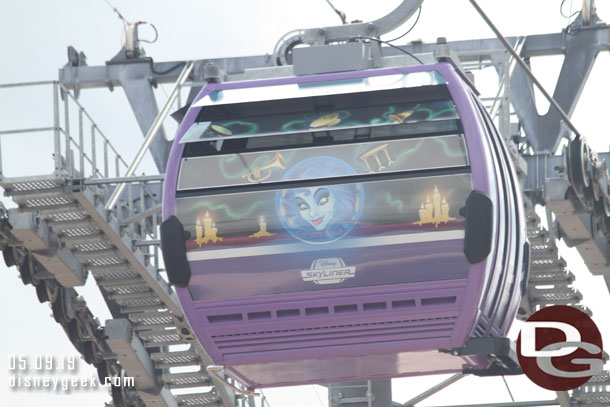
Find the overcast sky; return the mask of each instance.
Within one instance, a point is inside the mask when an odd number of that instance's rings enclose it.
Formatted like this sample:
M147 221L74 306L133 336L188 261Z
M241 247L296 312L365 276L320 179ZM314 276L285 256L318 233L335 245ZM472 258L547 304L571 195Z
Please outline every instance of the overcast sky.
M213 1L209 0L110 0L129 21L143 20L153 23L160 33L156 44L144 44L147 54L157 61L166 61L252 55L271 53L276 42L284 33L294 29L338 24L339 20L324 0L264 0L258 1L236 0ZM66 49L69 44L86 53L89 66L102 65L120 50L122 23L103 0L0 0L0 83L22 82L57 79L57 71L67 62ZM8 386L8 358L12 355L78 355L59 326L50 316L49 304L38 304L33 286L24 286L17 278L17 269L0 266L0 284L5 288L0 303L3 314L3 328L0 335L0 405L44 405L48 407L102 406L109 398L105 390L91 391L78 390L67 396L61 392L10 390ZM420 39L429 42L442 35L453 40L493 37L491 33L466 0L425 0L419 23L404 42ZM480 4L506 36L558 32L569 22L559 14L560 0L515 0L509 1L481 0ZM83 90L80 101L129 162L139 146L142 137L121 89ZM610 143L606 135L610 118L607 111L610 83L607 79L610 63L607 53L601 53L574 116L575 124L595 148L606 152ZM49 90L15 92L0 89L0 129L53 124ZM511 401L500 378L479 379L470 377L424 402L420 406ZM47 170L50 153L41 137L24 139L26 135L2 140L2 162L19 173L44 174ZM563 250L571 269L577 276L577 282L606 340L610 340L610 321L602 319L604 309L610 309L607 290L601 279L590 275L574 251ZM293 407L326 405L326 391L323 387L304 386L264 391L272 407L287 405ZM366 21L381 17L398 5L399 0L335 0L335 5L347 14L348 21L359 19ZM437 376L393 380L394 401L403 402L446 377ZM516 400L551 399L556 396L537 387L523 377L507 377ZM548 89L553 89L561 57L533 59L534 70ZM110 316L90 278L86 287L80 289L95 314L103 321ZM476 80L484 93L491 95L496 91L493 74L485 73ZM605 0L598 3L599 15L606 21L610 20L610 2ZM95 372L82 361L78 376L87 377ZM156 92L161 103L172 88L166 84ZM566 0L565 11L577 8L581 1ZM151 159L147 158L139 171L152 172ZM409 22L386 38L402 33L410 26ZM140 37L149 38L153 34L144 27ZM511 335L515 338L519 328L516 323ZM42 154L40 160L33 154Z

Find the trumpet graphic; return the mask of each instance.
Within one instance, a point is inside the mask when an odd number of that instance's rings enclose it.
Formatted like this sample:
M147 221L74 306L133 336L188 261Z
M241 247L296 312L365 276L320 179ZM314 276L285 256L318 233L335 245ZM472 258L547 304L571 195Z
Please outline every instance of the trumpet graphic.
M395 115L390 115L388 116L393 122L398 124L402 123L410 116L415 112L412 110L408 110L403 112L402 112Z
M255 183L261 182L267 179L271 176L273 168L278 168L285 169L285 161L283 157L280 153L276 153L276 155L266 164L260 167L256 167L247 173L242 176L242 178L247 178L248 181Z

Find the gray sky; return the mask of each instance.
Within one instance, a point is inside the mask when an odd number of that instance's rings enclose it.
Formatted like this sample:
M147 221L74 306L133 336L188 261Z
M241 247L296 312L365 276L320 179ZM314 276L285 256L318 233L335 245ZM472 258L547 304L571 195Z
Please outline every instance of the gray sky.
M110 0L129 21L144 20L156 24L160 39L154 44L143 44L148 55L159 61L252 55L271 53L279 37L292 29L339 24L339 20L324 0L262 0L257 2L242 0L209 1L201 0ZM86 53L89 66L102 65L120 50L122 23L103 0L0 0L0 83L20 82L57 79L57 70L67 62L66 48L69 44ZM6 288L0 302L3 313L3 329L0 338L0 404L29 406L44 403L48 407L91 405L101 405L110 398L104 389L96 391L76 391L69 395L46 391L11 390L7 387L9 355L77 355L60 326L51 319L48 304L38 304L33 286L25 286L18 280L16 268L8 269L2 264L0 272L0 284ZM466 0L426 0L419 23L405 41L419 39L432 42L440 35L452 40L493 37L491 33ZM506 36L558 32L568 23L559 13L560 0L513 0L509 1L481 0L480 4ZM83 90L80 101L129 162L143 139L121 89ZM610 84L606 76L610 69L608 54L604 52L598 59L574 116L574 122L595 148L605 152L610 142L606 136L610 118L604 98L610 93ZM0 129L51 124L50 92L8 92L0 90ZM467 378L458 384L424 402L421 406L432 405L511 401L500 378ZM577 283L606 340L610 340L610 322L601 318L610 305L608 293L599 277L593 277L585 269L578 255L571 250L562 250L577 278ZM2 140L4 164L21 173L41 174L46 172L49 152L41 138L23 139ZM326 405L326 393L323 387L304 386L264 391L272 407L290 404L294 407ZM381 17L397 5L400 0L334 0L335 5L347 14L348 21L359 19L366 21ZM403 402L447 376L436 376L393 380L394 400ZM508 382L517 400L555 398L554 394L540 389L523 377L508 377ZM533 59L533 68L550 92L553 88L561 57ZM94 313L103 321L109 315L90 278L87 286L81 289ZM484 72L477 79L477 84L483 92L490 95L496 92L494 73ZM603 20L610 21L610 1L598 1L598 11ZM82 361L78 377L87 377L95 372ZM166 84L156 93L161 104L172 88ZM147 158L139 171L152 171L151 159ZM565 9L576 8L580 1L566 0ZM411 26L409 22L394 33L399 34ZM140 37L145 38L152 33L143 29ZM510 333L516 338L518 323Z

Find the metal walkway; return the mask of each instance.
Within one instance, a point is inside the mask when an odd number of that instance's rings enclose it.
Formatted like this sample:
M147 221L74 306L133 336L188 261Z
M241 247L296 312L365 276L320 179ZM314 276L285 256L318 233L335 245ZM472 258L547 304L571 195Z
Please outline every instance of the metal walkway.
M96 366L101 377L124 374L135 379L134 388L112 388L114 405L179 406L209 406L223 404L228 407L236 405L237 399L232 391L205 370L209 360L192 335L173 290L162 276L159 266L157 227L160 217L162 187L159 176L131 178L114 211L105 211L104 206L116 183L111 179L98 179L90 177L100 174L108 175L108 154L113 155L117 173L124 162L79 104L79 137L71 137L69 130L69 103L77 103L59 83L51 83L56 98L63 93L65 121L59 126L59 99L55 104L55 171L52 175L21 178L0 178L0 185L19 207L4 212L2 232L3 252L8 265L17 264L23 281L34 285L41 301L50 300L55 318L64 328L70 339L88 362ZM100 325L86 308L86 304L71 287L83 286L89 272L93 275L114 318ZM85 124L91 125L92 151L85 153L83 129ZM101 142L104 147L104 164L98 168L95 146ZM196 393L173 396L172 389L196 389ZM175 373L171 368L190 368L191 372ZM62 152L59 147L61 140L68 147ZM27 129L32 133L40 129Z
M567 269L566 261L559 255L554 237L542 226L539 218L534 212L530 211L527 224L527 231L530 244L530 265L527 294L522 300L518 315L519 319L525 320L533 313L545 307L553 305L568 305L579 309L591 316L593 312L581 303L583 297L579 290L572 286L575 280L574 274ZM582 386L574 389L571 396L568 392L558 392L558 401L561 407L582 407L605 406L610 402L610 373L606 371L602 374L595 376Z

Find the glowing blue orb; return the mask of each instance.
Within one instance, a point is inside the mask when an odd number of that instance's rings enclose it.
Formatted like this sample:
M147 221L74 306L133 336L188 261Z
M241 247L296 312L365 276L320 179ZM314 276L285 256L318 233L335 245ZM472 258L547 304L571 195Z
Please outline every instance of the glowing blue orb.
M320 244L328 243L338 240L350 232L357 223L362 213L364 194L362 184L344 184L342 185L321 185L281 190L276 193L276 208L277 214L284 228L294 237L307 243ZM299 162L287 170L281 180L319 179L355 175L356 171L347 163L339 159L328 156L320 156L306 159Z

